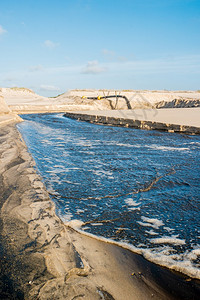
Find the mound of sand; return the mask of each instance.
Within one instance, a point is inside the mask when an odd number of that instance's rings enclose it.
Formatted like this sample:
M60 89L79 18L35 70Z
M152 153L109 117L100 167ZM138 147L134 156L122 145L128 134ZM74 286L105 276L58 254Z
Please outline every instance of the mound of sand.
M13 112L20 113L35 113L76 111L95 110L115 110L138 109L148 108L189 107L195 107L200 101L200 93L192 91L180 92L182 91L168 91L124 90L81 90L71 90L55 97L49 98L41 96L29 89L16 87L14 88L2 88L0 91L4 98L8 106ZM105 96L113 96L110 98L104 99ZM99 97L100 95L100 99L93 99Z
M108 109L115 110L122 110L126 109L130 107L133 109L150 108L157 108L166 107L166 103L172 103L172 105L168 107L176 107L177 101L182 101L182 107L194 107L194 103L200 102L200 93L198 92L188 91L184 92L178 91L151 91L129 90L117 90L119 91L111 90L71 90L54 98L57 103L64 104L87 106L89 110L103 110ZM112 96L116 94L116 97L112 98L96 100L88 98L94 97L103 96ZM127 101L123 98L117 96L125 96L127 99Z
M34 102L42 101L47 99L49 98L46 98L37 94L31 90L26 88L12 87L14 88L1 88L1 93L3 96L8 106L12 106L16 105L25 104L25 103L30 104Z
M169 102L167 101L162 101L156 104L156 108L185 108L196 107L200 107L200 99L175 99Z

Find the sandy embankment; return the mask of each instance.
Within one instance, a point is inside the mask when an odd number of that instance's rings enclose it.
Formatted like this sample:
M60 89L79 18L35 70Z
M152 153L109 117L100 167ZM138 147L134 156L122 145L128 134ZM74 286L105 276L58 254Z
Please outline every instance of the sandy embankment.
M21 114L32 113L43 113L64 112L73 109L92 109L93 106L98 107L94 105L93 101L88 102L80 98L77 102L73 99L66 97L64 99L59 97L51 98L44 97L37 94L31 90L24 88L19 88L1 88L0 91L4 98L8 106L13 112Z
M0 117L3 123L8 123L15 119L20 118L15 114L36 113L69 112L77 114L81 114L81 119L87 119L89 114L92 122L122 126L133 127L144 129L156 129L179 132L192 133L199 133L200 126L199 122L200 92L189 91L185 92L151 91L123 91L101 90L72 90L65 93L54 98L46 98L38 95L31 90L24 88L1 88L0 92L4 97L5 102L2 106L6 107L7 113ZM104 99L97 100L89 99L91 97L103 96L116 95L116 98ZM126 99L117 97L122 94ZM182 108L173 109L181 106ZM165 107L173 107L173 108L164 108ZM87 98L82 98L83 95ZM163 109L156 109L157 107ZM129 109L127 111L127 105ZM191 108L185 108L189 106Z
M200 93L193 91L182 92L168 91L142 91L134 90L126 91L104 90L72 90L52 98L43 97L26 88L1 88L0 90L7 104L12 111L18 113L33 113L60 112L82 110L123 110L128 108L127 105L133 109L149 108L176 107L200 106ZM118 97L114 98L97 100L89 99L89 97L106 96L110 95L121 95L126 96L127 100Z
M0 137L0 191L1 199L0 206L1 210L0 221L0 250L1 262L0 289L1 299L48 299L114 299L122 300L173 299L199 299L200 293L199 281L179 276L172 272L147 261L140 256L118 246L103 242L93 238L85 236L64 225L55 213L55 208L39 176L34 168L34 162L27 150L26 146L15 126L1 126Z

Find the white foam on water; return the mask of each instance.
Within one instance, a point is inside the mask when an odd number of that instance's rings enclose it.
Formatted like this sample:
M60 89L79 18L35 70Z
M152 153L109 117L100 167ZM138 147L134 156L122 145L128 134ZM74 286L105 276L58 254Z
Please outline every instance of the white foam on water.
M182 254L170 254L170 249L166 249L162 247L161 247L160 251L157 249L143 249L142 252L143 256L147 259L158 264L166 267L183 273L191 277L195 278L200 279L200 269L194 265L189 256L190 253L186 252Z
M64 223L67 222L71 221L73 217L73 215L69 212L65 211L65 214L60 216L62 217L61 218Z
M159 220L154 218L150 218L142 216L141 219L145 222L138 221L137 223L141 225L141 226L152 227L156 229L160 228L159 227L164 225L165 224L161 221L163 220Z
M165 236L158 238L150 239L150 242L156 244L168 244L179 245L183 245L185 244L185 240L176 238L175 236Z
M169 227L163 227L163 229L168 230L166 231L170 232L175 230Z
M134 147L134 145L128 144L118 143L114 144L117 146L124 147Z
M130 231L131 229L130 228L122 227L118 227L115 229L120 230L122 230L120 231L125 230Z
M139 203L131 198L128 198L124 200L127 205L133 206L137 206L141 204L141 202L139 202Z
M145 232L151 235L157 235L159 233L157 233L151 229L152 230L146 231Z
M192 144L199 146L200 146L200 142L190 142L189 144L193 145Z
M123 201L130 207L128 207L129 211L140 210L140 207L138 207L141 203L140 201L139 203L132 199L133 198L128 198Z
M63 141L65 142L65 139L64 138L60 136L61 137L57 137L56 140Z
M77 209L76 212L77 214L84 213L86 211L82 209Z
M191 251L188 255L189 259L191 260L195 260L199 258L200 258L200 245L198 248Z
M99 170L92 170L93 174L94 174L100 177L111 176L113 175L113 172L109 171Z
M77 142L76 143L77 146L88 147L92 147L92 143L90 141L86 140L80 140Z
M148 145L147 147L152 149L154 150L169 151L188 151L191 149L184 147L178 147L180 148L176 147L164 146L159 146L155 144L151 144L153 145Z
M60 178L55 176L57 174L53 174L53 176L51 178L51 182L57 183L59 185L63 183L60 182Z
M58 174L62 172L69 172L69 170L63 167L57 168L59 167L56 167L51 170L48 170L45 172L53 174Z
M83 232L81 231L85 232L85 230L89 230L91 228L87 226L86 225L83 229L82 227L80 232Z
M133 211L137 210L140 211L140 207L129 207L128 211L129 209L129 211Z
M103 144L107 145L116 146L124 147L133 148L141 148L141 145L139 144L134 144L124 143L120 143L117 141L103 141Z
M63 168L63 165L54 165L55 168Z
M77 185L81 185L81 183L76 183L71 181L65 180L62 181L69 184Z
M128 198L123 201L128 205L128 209L129 211L140 210L140 207L137 206L140 205L141 203L140 201L139 203L135 201L131 198ZM123 208L125 206L124 204Z

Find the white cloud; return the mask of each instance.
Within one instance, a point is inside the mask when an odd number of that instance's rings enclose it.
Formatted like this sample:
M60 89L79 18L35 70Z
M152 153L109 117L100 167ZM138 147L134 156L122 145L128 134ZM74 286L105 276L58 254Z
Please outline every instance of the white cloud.
M41 71L45 68L41 65L37 65L35 66L31 66L29 67L29 71L34 72Z
M0 35L1 35L7 32L0 24Z
M105 72L108 69L99 65L98 61L94 60L95 61L89 61L86 66L87 67L83 68L82 73L87 74L97 74Z
M48 48L52 48L51 49L56 47L60 45L57 43L52 42L54 41L49 40L45 40L44 42L44 46Z
M105 49L100 50L102 51L102 53L106 59L113 61L116 61L123 62L127 61L127 58L124 56L118 56L117 53L111 50Z
M102 53L106 56L111 56L111 57L115 56L115 52L107 49L102 49Z
M127 60L128 59L124 56L120 56L116 59L120 62L126 62Z
M40 85L40 90L47 91L59 91L60 89L61 88L51 85Z
M120 61L110 62L106 64L110 71L117 73L117 72L124 73L130 72L136 75L141 74L148 74L175 73L175 72L184 74L196 73L200 74L200 55L190 55L186 56L178 56L171 58L162 58L143 60L136 60L124 61L123 65Z

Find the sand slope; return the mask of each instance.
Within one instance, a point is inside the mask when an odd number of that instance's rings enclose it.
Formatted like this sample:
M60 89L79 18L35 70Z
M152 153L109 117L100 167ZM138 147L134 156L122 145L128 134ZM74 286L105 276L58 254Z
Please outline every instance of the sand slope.
M8 106L24 104L30 104L33 102L40 102L46 100L48 100L49 99L39 95L38 95L34 92L32 90L25 88L21 88L16 87L12 88L1 88L0 91L4 98Z

